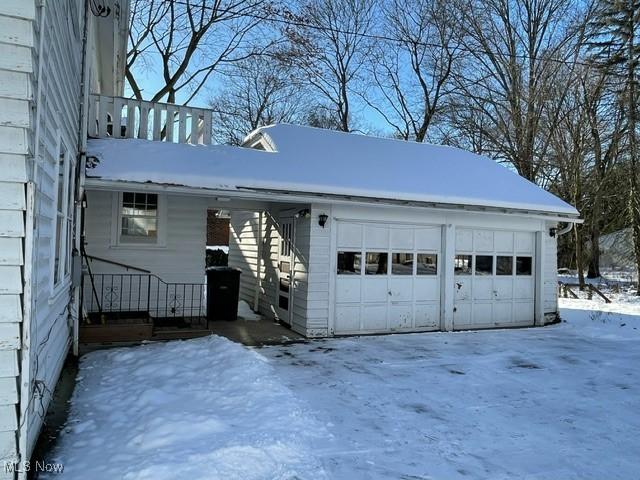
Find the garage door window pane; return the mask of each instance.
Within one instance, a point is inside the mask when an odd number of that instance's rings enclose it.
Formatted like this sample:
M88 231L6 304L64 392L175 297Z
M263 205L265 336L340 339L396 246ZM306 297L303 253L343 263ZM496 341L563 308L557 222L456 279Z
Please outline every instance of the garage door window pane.
M493 275L493 256L481 255L476 255L476 262L475 271L476 275Z
M496 275L513 275L513 257L509 256L497 256L496 263Z
M532 257L522 257L518 256L520 257L516 257L516 275L521 275L526 276L532 274Z
M454 270L456 275L470 275L472 272L472 255L456 255L454 263Z
M437 254L417 254L417 275L437 275Z
M387 270L388 256L386 252L367 252L366 257L365 273L368 275L383 275L387 274Z
M361 271L361 252L354 252L338 251L337 268L337 273L343 275L359 275Z
M413 253L392 253L392 274L397 275L413 275Z

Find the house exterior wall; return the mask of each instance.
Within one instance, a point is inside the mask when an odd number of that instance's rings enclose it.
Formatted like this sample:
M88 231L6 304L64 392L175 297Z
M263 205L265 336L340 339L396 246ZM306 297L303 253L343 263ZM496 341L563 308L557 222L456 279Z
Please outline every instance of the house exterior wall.
M23 297L22 268L24 264L24 252L26 227L24 216L26 208L27 182L29 178L27 163L32 150L31 142L32 112L30 103L33 99L35 67L34 63L37 17L35 2L22 0L11 0L0 3L0 168L3 173L0 183L0 464L19 461L19 446L18 427L20 419L20 364L23 314L22 305ZM14 478L10 474L1 469L0 478Z
M275 206L263 212L248 212L232 211L230 220L229 265L242 270L240 286L240 298L253 307L255 298L256 282L260 282L258 301L258 311L264 316L271 319L276 318L277 314L276 304L278 296L278 277L277 273L279 257L280 237L279 219L281 215L291 215L293 210L300 210L303 206L293 209ZM311 240L310 220L305 218L294 218L296 235L295 234L294 292L291 304L291 329L304 335L310 336L306 312L309 251ZM257 246L262 243L261 249Z
M557 259L557 237L552 237L546 234L544 252L545 256L544 261L544 303L545 323L550 323L556 320L558 309ZM546 230L557 227L556 222L546 222Z
M238 211L233 211L229 223L229 247L228 266L241 269L240 282L239 299L246 301L251 307L254 303L254 294L258 278L258 254L260 213L256 212ZM266 229L263 225L262 232L263 237ZM264 279L264 267L261 274Z
M117 245L115 240L117 222L118 192L100 191L89 190L87 194L87 206L85 213L86 253L90 255L148 270L157 275L167 282L190 283L205 283L206 222L207 214L207 200L202 197L171 195L164 196L165 206L160 209L158 237L163 237L163 245ZM125 273L125 268L93 260L91 264L92 273Z
M61 145L65 146L70 163L76 160L81 92L80 83L84 3L73 0L66 0L58 5L38 6L34 0L7 0L0 3L0 113L0 167L4 174L0 186L0 265L1 271L0 303L2 311L0 322L0 353L3 357L0 379L0 460L27 460L33 448L71 340L68 304L71 299L71 280L68 274L54 291L52 287L57 191L57 167Z

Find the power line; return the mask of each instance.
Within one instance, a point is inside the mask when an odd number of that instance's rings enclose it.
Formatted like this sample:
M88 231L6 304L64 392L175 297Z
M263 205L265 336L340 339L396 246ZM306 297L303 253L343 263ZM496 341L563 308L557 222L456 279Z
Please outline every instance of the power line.
M260 15L230 10L226 10L226 13L233 15L242 16L257 20L311 29L318 31L337 33L344 35L357 36L368 39L400 44L404 44L408 41L385 35L331 28L321 25L312 24L305 22L280 17ZM499 53L485 49L474 49L461 45L456 48L462 51L473 54L482 53L490 55L515 58L526 60L533 59L530 55L515 53ZM576 60L572 61L552 57L548 57L543 60L569 66L573 65L589 67L605 67L608 65L598 62L588 62ZM412 40L410 43L430 48L441 48L442 44ZM194 5L183 0L161 0L165 3L170 3L190 7L194 7ZM212 7L205 5L199 5L196 7L212 11L217 10ZM612 71L610 74L614 76L622 76Z

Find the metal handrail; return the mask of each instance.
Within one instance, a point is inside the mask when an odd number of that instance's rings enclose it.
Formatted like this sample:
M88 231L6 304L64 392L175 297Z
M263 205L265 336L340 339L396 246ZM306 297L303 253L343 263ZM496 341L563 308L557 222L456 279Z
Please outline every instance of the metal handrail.
M92 313L98 315L101 323L106 323L110 319L116 323L123 323L128 318L135 318L139 321L141 316L156 324L158 319L181 319L190 324L195 318L199 323L206 315L205 283L177 282L166 282L157 275L150 273L108 273L98 274L94 273L91 277L86 276L84 281L91 281L91 290L95 294L83 299L84 307L89 314L89 324Z
M92 260L98 261L122 267L128 270L133 270L145 273L151 274L151 271L130 265L119 262L90 255L84 254L85 258Z

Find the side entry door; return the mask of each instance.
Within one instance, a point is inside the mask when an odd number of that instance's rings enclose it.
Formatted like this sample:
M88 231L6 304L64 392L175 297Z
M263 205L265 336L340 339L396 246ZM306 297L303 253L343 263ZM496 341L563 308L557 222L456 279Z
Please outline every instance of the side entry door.
M290 326L291 322L295 283L294 273L295 275L295 220L293 216L281 216L279 220L279 226L278 230L280 239L279 242L278 255L277 278L278 282L276 290L276 297L275 302L277 315L280 321Z

